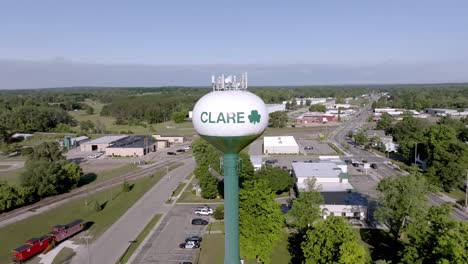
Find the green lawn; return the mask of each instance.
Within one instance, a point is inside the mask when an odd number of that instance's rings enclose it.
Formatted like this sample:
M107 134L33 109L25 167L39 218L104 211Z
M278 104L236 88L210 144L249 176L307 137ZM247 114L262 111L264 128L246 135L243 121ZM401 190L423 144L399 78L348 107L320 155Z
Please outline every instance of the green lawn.
M143 241L149 233L159 221L162 215L160 214L156 214L145 227L134 240L137 242L132 243L128 249L123 255L117 263L127 263L128 259L132 256L134 252L139 246Z
M173 197L174 196L178 196L183 189L185 187L186 183L179 183L179 184L175 190L174 193Z
M0 180L4 180L7 181L8 184L13 185L20 185L21 175L25 170L25 168L22 168L14 170L0 172Z
M95 184L115 177L118 176L126 174L130 172L136 171L138 168L138 166L134 164L126 164L128 165L121 166L117 168L109 170L107 170L97 173L96 177L97 176L95 180L90 183L91 184ZM85 173L84 177L87 177Z
M188 186L177 201L177 203L208 203L221 202L221 204L224 200L220 198L219 200L218 198L212 199L205 199L200 196L196 196L193 192L192 193L191 186Z
M201 245L201 249L198 263L205 264L216 264L223 263L224 259L224 234L206 234L203 238ZM288 241L288 237L286 233L285 233L282 239L276 245L271 256L271 264L288 264L291 258L287 248ZM244 264L256 264L256 260L246 260Z
M85 198L72 201L43 213L15 223L2 228L0 228L0 245L2 245L0 252L0 263L8 263L11 258L11 250L20 245L29 238L50 232L52 226L59 224L64 224L78 218L82 219L90 225L89 232L96 238L100 235L128 210L141 196L158 182L165 173L165 170L156 172L154 177L147 177L128 182L134 186L130 192L123 193L120 185L109 190L90 195L87 199L89 204L85 205ZM102 210L98 212L95 211L95 204L96 200L101 205ZM113 199L110 199L112 194Z
M57 255L52 262L52 264L61 264L66 262L67 261L71 260L72 257L76 254L73 249L67 248L69 247L64 247Z
M10 165L0 165L0 169L7 169L11 167Z
M220 231L224 233L225 228L224 226L224 222L222 221L220 222L211 222L208 227L207 230L210 231Z

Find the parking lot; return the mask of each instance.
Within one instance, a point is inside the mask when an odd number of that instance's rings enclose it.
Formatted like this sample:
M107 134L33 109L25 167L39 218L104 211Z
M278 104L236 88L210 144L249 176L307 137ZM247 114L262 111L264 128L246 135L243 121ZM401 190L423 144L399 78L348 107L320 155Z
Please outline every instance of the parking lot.
M133 263L162 263L166 264L171 263L178 263L182 261L192 261L197 249L183 249L179 248L179 244L185 242L185 238L195 235L203 236L204 233L207 226L196 226L191 224L191 220L194 218L200 218L205 219L211 222L210 216L197 216L193 213L196 207L202 206L195 204L191 205L181 204L177 204L172 209L162 220L155 232L151 236L146 244L143 246L141 251L134 260Z
M299 146L300 155L338 155L327 143L323 143L319 141L315 140L301 139L295 139ZM249 151L249 155L256 156L263 155L263 139L259 139L250 144ZM303 149L306 147L312 147L312 149L307 150ZM275 156L274 154L269 156ZM289 155L292 156L294 155Z

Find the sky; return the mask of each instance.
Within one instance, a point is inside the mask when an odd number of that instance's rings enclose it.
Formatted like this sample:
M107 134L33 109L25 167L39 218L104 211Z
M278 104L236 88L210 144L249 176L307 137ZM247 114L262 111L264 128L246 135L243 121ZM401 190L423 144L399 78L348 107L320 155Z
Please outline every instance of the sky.
M399 0L385 1L365 0L341 1L336 0L298 1L214 1L183 1L179 0L163 1L98 1L22 0L24 1L0 1L0 89L59 87L64 86L119 86L210 85L211 74L248 72L252 85L286 85L443 82L468 82L468 1L462 0Z

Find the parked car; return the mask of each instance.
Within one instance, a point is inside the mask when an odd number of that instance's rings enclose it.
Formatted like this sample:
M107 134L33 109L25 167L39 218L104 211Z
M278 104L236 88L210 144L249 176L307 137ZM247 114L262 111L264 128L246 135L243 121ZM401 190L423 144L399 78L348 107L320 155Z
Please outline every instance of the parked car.
M370 166L371 168L376 169L378 168L378 165L376 163L372 163Z
M207 220L199 218L194 218L193 220L192 218L191 224L194 225L208 225L209 222Z
M304 150L313 150L313 147L311 146L306 146L305 145Z
M193 235L195 236L191 236L187 238L186 238L185 242L192 241L194 241L200 243L202 241L202 237L201 236Z
M199 248L200 244L197 242L193 241L190 241L186 242L179 244L179 248L188 249L192 249Z
M176 155L176 153L174 152L167 152L167 155Z
M185 152L187 150L183 149L180 149L176 150L176 152Z
M273 164L278 162L278 160L276 159L272 159L274 160L267 160L266 159L265 164Z
M194 213L197 215L202 215L206 216L211 215L214 213L214 210L209 207L199 207L198 209L197 207Z
M283 171L284 170L288 170L287 166L282 166Z
M313 160L307 160L305 161L303 162L305 163L313 163Z
M182 149L186 150L190 150L191 148L191 146L187 146Z

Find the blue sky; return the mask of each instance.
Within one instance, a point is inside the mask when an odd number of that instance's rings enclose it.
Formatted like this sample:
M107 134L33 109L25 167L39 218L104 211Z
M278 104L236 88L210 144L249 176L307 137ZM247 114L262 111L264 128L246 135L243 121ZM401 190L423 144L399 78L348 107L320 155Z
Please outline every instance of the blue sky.
M35 1L4 1L0 4L0 70L7 69L8 75L0 72L0 88L19 88L48 86L103 85L126 86L134 81L136 85L202 85L209 82L211 73L232 69L263 73L262 78L255 81L255 73L250 79L257 84L291 84L409 82L468 81L468 71L459 68L468 66L468 1L401 0L383 1L196 1ZM156 80L140 72L141 67L160 71ZM69 73L69 78L62 74L60 82L46 81L59 74L57 68ZM105 79L89 75L90 68L107 73ZM177 80L165 79L161 71L166 72L172 70ZM122 67L126 70L112 80L116 67ZM401 70L417 69L413 79ZM288 76L278 74L277 69L288 71ZM195 77L193 71L205 76ZM33 76L29 82L23 76Z

